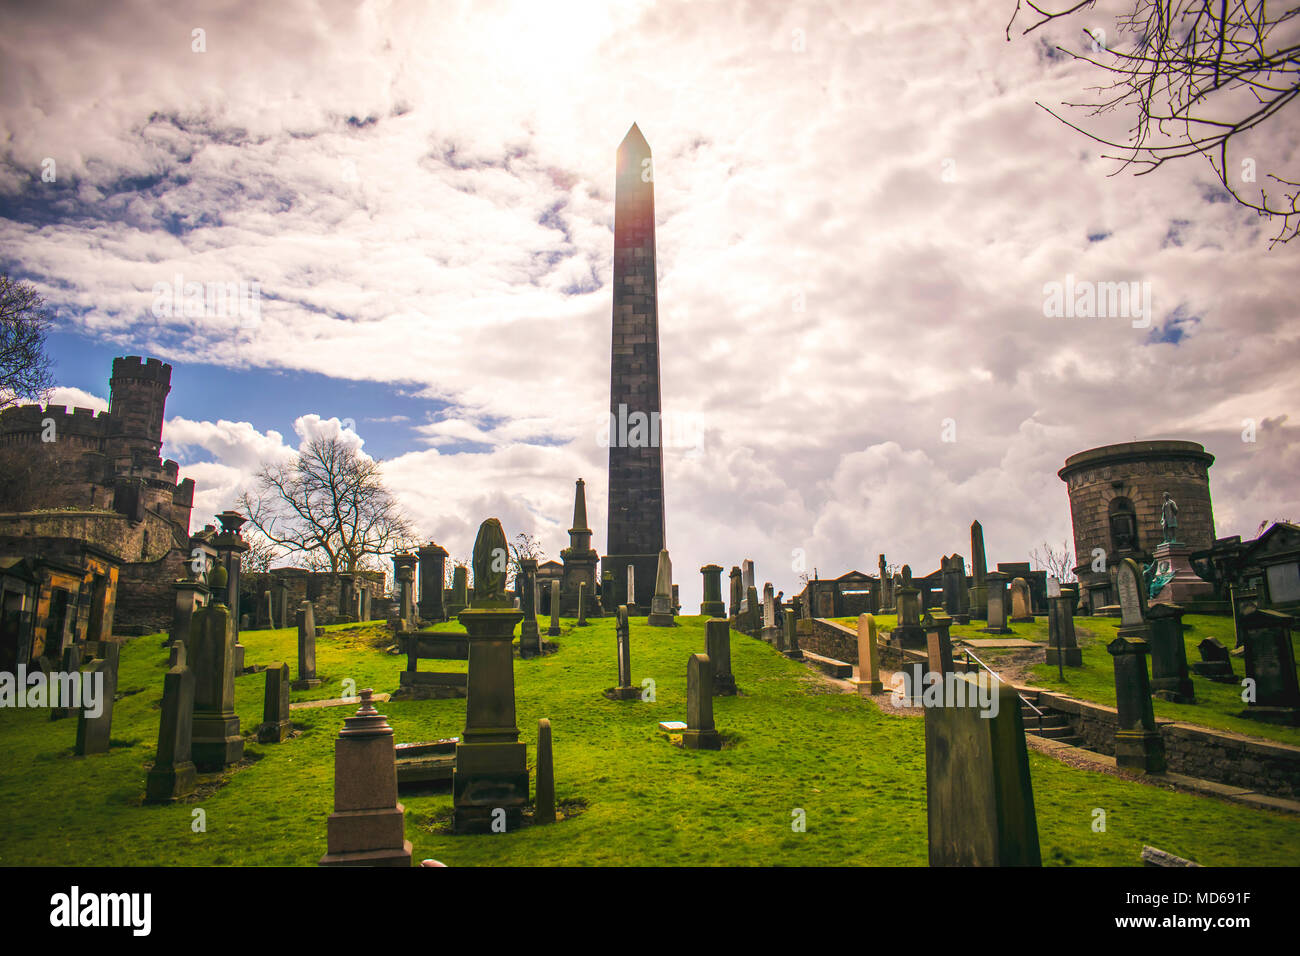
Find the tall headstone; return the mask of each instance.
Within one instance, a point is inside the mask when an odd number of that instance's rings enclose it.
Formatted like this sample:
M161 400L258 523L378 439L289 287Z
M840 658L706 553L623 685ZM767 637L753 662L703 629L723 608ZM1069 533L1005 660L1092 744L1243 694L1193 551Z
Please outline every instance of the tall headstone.
M742 616L743 625L740 629L751 636L759 636L761 632L762 609L756 588L751 586L747 590L743 605L746 609Z
M270 629L276 629L280 626L275 619L274 608L274 602L272 593L269 589L263 591L262 598L262 606L263 618L266 623L266 627Z
M586 581L578 583L578 597L576 602L577 610L577 619L574 626L581 627L589 626L586 616L587 607L586 592Z
M992 681L998 707L994 717L975 706L924 707L929 861L931 866L1041 866L1041 859L1028 758L1020 702L1013 688L987 675L955 675L949 680L966 682L965 700L978 699L977 681Z
M724 617L727 611L722 599L721 588L721 575L723 568L715 564L709 564L701 567L702 580L702 600L700 614L709 617Z
M725 618L715 617L706 620L706 651L712 666L712 686L714 695L733 696L738 692L731 666L730 629L729 623Z
M217 565L226 570L227 594L225 601L230 611L235 632L235 641L239 645L239 632L243 615L248 609L240 608L240 596L242 555L249 550L249 546L241 537L240 530L247 519L237 512L229 510L216 516L221 525L221 531L210 540L217 553ZM209 575L209 586L211 581L215 568Z
M494 823L503 820L507 831L518 829L529 794L526 746L518 740L513 673L513 631L523 614L512 609L505 596L505 570L499 570L495 555L507 548L505 535L499 521L492 517L481 524L473 550L474 592L472 609L461 612L458 619L468 632L468 692L465 729L457 746L453 779L453 826L456 833L491 832Z
M630 657L630 629L629 610L626 605L620 605L617 610L616 629L617 686L606 691L605 696L615 700L640 700L640 690L632 684Z
M1007 595L1006 586L1009 576L1001 571L991 571L985 575L984 597L987 626L981 630L986 633L999 634L1011 633L1007 623Z
M898 623L891 632L891 643L904 649L920 650L926 648L926 636L920 620L920 590L914 586L910 565L904 565L901 574L900 581L895 590Z
M1164 742L1155 724L1146 661L1149 648L1146 640L1138 637L1117 636L1106 648L1113 657L1118 727L1115 737L1115 757L1118 766L1150 773L1164 773L1166 766Z
M659 554L656 577L655 592L650 605L651 610L646 623L651 626L664 627L675 626L672 596L672 571L668 550L661 550Z
M721 750L721 738L714 724L712 700L712 667L708 655L698 653L692 655L688 663L687 700L687 727L683 732L682 740L683 746L692 749Z
M538 564L537 559L525 558L520 561L521 568L519 577L521 581L521 605L524 615L520 628L520 654L522 658L531 658L541 654L541 640L537 617L537 600L536 579Z
M393 556L395 575L399 590L399 616L402 630L418 630L419 622L415 599L415 570L418 559L415 554L404 552Z
M766 582L763 590L762 621L762 629L760 633L762 639L771 645L776 646L778 642L778 632L776 626L774 598L774 588L771 582Z
M560 552L563 565L561 581L561 613L573 613L581 619L597 610L594 606L597 592L597 578L596 569L599 557L591 545L592 532L588 526L585 496L585 482L578 478L575 483L575 498L573 524L569 531L570 542L568 547ZM582 596L583 606L579 607L580 592Z
M361 705L355 715L346 719L335 745L335 809L327 823L327 854L318 861L320 866L411 866L412 844L404 838L404 806L397 801L397 777L394 733L386 718L373 705L373 689L360 690Z
M156 756L154 764L146 778L145 803L170 802L193 793L198 773L192 761L191 748L194 684L193 674L186 665L186 645L182 640L172 645L171 667L165 676Z
M100 702L99 713L91 717L84 707L79 710L75 746L75 754L80 755L89 755L109 752L114 704L120 659L120 645L111 641L103 641L100 650L101 658L93 662L91 668L82 675L83 682L88 680L100 685L99 698Z
M440 622L446 619L443 589L445 578L445 563L448 553L444 548L431 541L417 549L418 558L419 584L418 612L421 619L434 622Z
M742 561L741 570L742 583L740 613L742 617L750 611L749 593L751 589L756 590L754 575L754 564L752 560L746 559Z
M187 640L193 613L196 607L206 603L209 590L200 580L180 579L173 583L174 596L173 619L169 635L169 643Z
M547 636L558 636L561 632L559 621L560 595L560 582L552 580L550 585L551 589L550 606L550 624L547 632Z
M226 577L224 568L218 567L214 573L215 580L213 602L195 612L189 641L190 661L195 681L192 735L192 759L200 772L220 772L243 758L244 750L239 718L234 711L235 637L230 611L224 604Z
M1241 716L1276 723L1294 725L1300 724L1300 688L1297 683L1296 661L1291 640L1293 616L1273 610L1259 608L1242 614L1238 622L1245 647L1245 676L1253 682L1254 696Z
M878 567L880 586L879 611L883 613L894 607L893 583L892 578L889 574L885 554L881 553L878 558Z
M1155 697L1177 703L1195 703L1194 689L1189 672L1182 621L1186 609L1176 604L1151 604L1147 613L1149 629L1148 641L1151 655L1151 689Z
M620 602L640 608L651 605L659 552L665 547L662 447L657 426L661 403L655 236L654 189L651 149L634 123L617 150L614 236L609 460L608 473L609 500L606 566L620 580L627 564L637 565L637 593Z
M468 585L468 570L464 565L456 564L453 569L452 595L447 607L449 618L456 616L469 606Z
M294 689L312 689L320 686L321 682L316 675L316 628L314 620L314 608L311 602L304 600L300 605L296 613L296 621L298 637L298 678L292 685Z
M1073 614L1077 598L1075 590L1058 585L1053 594L1049 583L1048 611L1049 637L1045 663L1058 666L1058 656L1064 656L1061 662L1064 666L1077 667L1082 666L1082 658L1074 627Z
M805 658L798 642L797 620L796 613L792 609L782 617L782 629L783 637L780 649L785 656L793 660L801 661Z
M1032 610L1032 603L1029 583L1023 577L1017 577L1011 583L1009 590L1011 601L1011 623L1033 623L1035 619Z
M737 624L744 597L741 569L734 565L729 573L729 587L730 585L728 615L733 627Z
M556 822L556 808L552 743L552 729L549 719L541 718L538 723L537 761L534 809L534 823L538 825L550 824Z
M289 738L292 728L290 717L290 670L287 663L275 662L268 666L265 672L264 707L263 721L258 730L257 738L259 743L279 743Z
M879 678L878 663L877 630L874 616L869 613L859 614L858 627L858 691L861 696L871 696L883 693L883 685Z
M976 519L971 526L972 578L969 601L969 610L972 618L985 619L987 615L987 568L983 532L980 522Z
M626 588L626 594L628 598L626 605L629 609L629 613L635 613L635 604L634 597L636 593L635 576L636 567L634 563L628 563L626 573L627 577Z

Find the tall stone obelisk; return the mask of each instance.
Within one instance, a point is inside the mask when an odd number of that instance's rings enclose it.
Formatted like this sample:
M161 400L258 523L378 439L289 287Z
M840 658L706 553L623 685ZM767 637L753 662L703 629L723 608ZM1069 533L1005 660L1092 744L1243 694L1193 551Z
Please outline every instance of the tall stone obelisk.
M648 607L653 599L659 552L665 545L664 499L660 416L661 404L657 303L653 168L650 147L634 123L617 150L610 412L608 531L602 571L612 571L616 594L606 607L623 604ZM627 565L634 565L635 595L626 595Z

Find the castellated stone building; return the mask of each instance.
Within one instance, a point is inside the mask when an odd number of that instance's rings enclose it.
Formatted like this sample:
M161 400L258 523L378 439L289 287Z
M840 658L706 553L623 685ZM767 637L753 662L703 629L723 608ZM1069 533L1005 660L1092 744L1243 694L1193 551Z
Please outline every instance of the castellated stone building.
M162 425L173 366L156 359L127 356L112 361L110 410L97 414L89 409L31 405L7 408L0 415L0 560L43 561L51 549L67 554L88 548L117 564L115 607L110 593L104 598L111 606L94 611L107 629L127 634L166 630L171 621L173 598L172 582L187 575L191 541L189 531L194 488L192 478L178 482L178 462L160 459ZM85 593L71 596L77 606L94 600Z
M1167 491L1177 504L1177 541L1196 550L1212 548L1216 539L1207 471L1216 459L1197 442L1158 439L1103 446L1071 455L1057 475L1067 484L1075 545L1076 574L1081 584L1081 604L1093 610L1116 602L1111 573L1127 556L1147 565L1164 537L1161 522L1163 494ZM1099 551L1104 555L1104 572L1092 570Z

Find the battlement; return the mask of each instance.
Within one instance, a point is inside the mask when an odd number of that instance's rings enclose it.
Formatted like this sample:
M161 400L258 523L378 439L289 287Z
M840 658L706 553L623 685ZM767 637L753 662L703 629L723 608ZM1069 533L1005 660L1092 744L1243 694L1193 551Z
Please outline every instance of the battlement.
M10 407L0 412L0 436L26 436L38 439L47 429L46 421L53 420L55 441L63 437L76 436L98 438L103 437L109 418L108 414L88 408L53 405L43 406L34 404Z
M126 356L113 359L112 367L112 380L125 379L156 382L169 387L172 370L172 366L156 358L145 359L140 356Z

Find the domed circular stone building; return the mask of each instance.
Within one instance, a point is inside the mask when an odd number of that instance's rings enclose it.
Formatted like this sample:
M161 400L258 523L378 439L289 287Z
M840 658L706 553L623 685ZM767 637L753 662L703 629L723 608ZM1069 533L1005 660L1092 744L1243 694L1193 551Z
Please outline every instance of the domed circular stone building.
M1215 459L1198 442L1158 440L1123 443L1099 447L1071 455L1057 475L1067 484L1071 508L1076 560L1076 573L1080 581L1081 605L1093 611L1116 602L1110 571L1127 556L1147 565L1164 536L1161 522L1163 494L1168 492L1177 505L1176 541L1195 550L1211 548L1216 538L1207 471ZM1095 572L1094 566L1106 568Z

